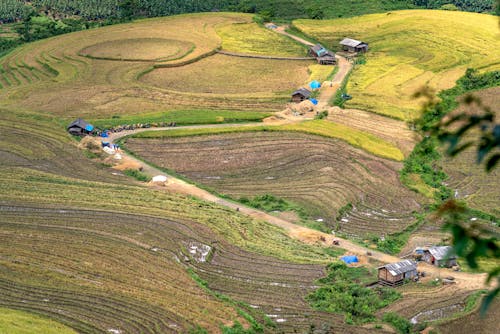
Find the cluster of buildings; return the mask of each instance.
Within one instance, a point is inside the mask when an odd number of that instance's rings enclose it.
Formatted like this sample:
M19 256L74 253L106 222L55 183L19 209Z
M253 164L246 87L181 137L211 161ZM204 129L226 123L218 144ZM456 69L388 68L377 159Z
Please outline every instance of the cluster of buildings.
M417 248L413 254L414 260L405 260L395 263L387 264L378 268L378 283L382 285L391 286L398 286L403 284L407 280L411 280L418 276L417 265L417 261L423 261L437 267L445 267L449 268L457 265L457 257L451 246L435 246L424 249L425 248Z
M316 44L309 49L309 55L316 58L319 64L324 65L332 65L336 64L336 58L334 53L326 48L320 44ZM345 38L340 42L341 50L350 53L364 53L368 51L368 44L364 42L349 38Z

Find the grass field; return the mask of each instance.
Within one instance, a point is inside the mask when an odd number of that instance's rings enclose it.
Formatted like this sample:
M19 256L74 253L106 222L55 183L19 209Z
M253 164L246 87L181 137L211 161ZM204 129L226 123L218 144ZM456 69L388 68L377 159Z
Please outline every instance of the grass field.
M20 311L4 308L0 308L0 333L19 334L45 333L48 334L72 334L77 333L72 330L51 320L32 314Z
M397 171L400 167L399 163L371 156L340 141L296 132L281 132L260 131L250 133L244 132L191 136L187 137L165 136L157 139L129 138L126 143L127 148L156 165L173 170L199 183L237 199L243 197L251 198L257 195L271 194L286 199L303 207L308 215L314 219L322 218L330 228L337 229L348 234L359 235L387 233L401 230L413 221L411 212L418 209L418 197L400 184ZM341 221L338 215L340 209L351 202L355 209L346 214L345 220ZM156 137L156 132L140 134ZM170 134L170 130L163 133Z
M366 57L366 64L357 66L350 78L347 89L354 98L346 103L346 107L362 109L405 120L410 120L419 116L419 101L411 97L421 87L428 85L438 90L451 88L467 67L479 68L484 71L500 68L500 55L497 51L500 47L498 36L498 21L495 16L472 13L430 10L410 10L362 16L347 19L329 20L296 20L293 24L307 34L323 42L326 46L338 49L338 44L341 39L347 36L368 42L370 46L370 50Z
M222 39L222 50L250 54L255 54L273 56L306 57L307 50L303 45L283 35L278 34L255 23L228 25L218 28L217 32Z
M173 111L144 114L129 116L122 116L117 115L113 118L100 119L90 120L92 124L101 128L107 128L127 124L143 124L148 123L153 124L157 124L174 122L178 125L207 124L227 123L250 122L257 122L271 115L271 113L246 111L212 110L173 110Z

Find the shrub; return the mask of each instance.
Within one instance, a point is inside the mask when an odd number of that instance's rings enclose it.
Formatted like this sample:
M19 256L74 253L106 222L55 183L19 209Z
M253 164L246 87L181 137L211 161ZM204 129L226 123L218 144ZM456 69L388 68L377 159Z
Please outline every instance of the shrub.
M126 175L134 178L142 182L148 182L152 179L150 177L143 173L137 170L133 169L127 169L122 172Z
M383 315L383 321L384 321L390 324L401 334L410 334L411 332L412 326L410 322L405 318L397 314L392 312L388 312Z
M395 290L387 288L378 288L370 289L361 285L375 279L366 268L350 268L342 262L334 262L327 266L327 276L317 281L321 285L318 289L311 293L306 298L315 309L335 313L339 313L344 314L346 323L361 323L371 321L375 319L374 315L375 311L388 305L392 302L400 298L400 294Z

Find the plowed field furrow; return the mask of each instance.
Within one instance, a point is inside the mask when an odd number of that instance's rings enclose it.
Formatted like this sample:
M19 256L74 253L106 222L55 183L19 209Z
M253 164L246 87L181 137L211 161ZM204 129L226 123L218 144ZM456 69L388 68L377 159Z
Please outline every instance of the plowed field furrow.
M104 294L98 295L66 290L61 288L55 289L49 289L38 286L31 286L16 282L0 279L0 305L30 311L51 316L74 328L79 329L86 333L102 332L112 328L119 328L123 330L138 331L142 333L162 333L169 330L169 324L174 324L175 317L170 318L167 311L150 306L145 309L144 304L128 302L124 299L117 299ZM86 305L92 305L91 309Z
M311 310L303 298L314 288L314 281L324 275L322 266L296 264L245 251L217 238L210 230L195 223L174 221L154 217L103 211L11 205L0 205L0 247L7 247L11 252L0 251L0 305L38 312L52 317L84 333L90 333L115 328L130 332L161 333L180 330L189 320L184 318L186 310L200 297L198 292L179 275L185 270L175 262L174 253L182 262L189 253L186 249L189 242L195 241L214 246L215 250L209 262L199 263L192 259L188 263L213 290L250 304L261 310L274 310L286 322L277 322L277 318L271 318L277 325L277 332L292 333L294 328L308 328L312 325L330 324L342 331L344 325L337 316ZM51 288L42 278L49 273L58 280L72 276L71 283L65 289ZM4 264L17 267L16 272L32 272L29 284L23 282L22 275L1 271ZM133 240L158 247L157 251L138 247ZM122 298L107 298L107 293L115 295L113 291L121 291ZM143 308L142 300L149 300ZM130 295L140 296L130 300ZM273 309L282 309L281 314ZM163 309L173 310L170 314ZM172 324L179 326L171 329Z
M301 205L314 218L323 218L332 229L340 226L340 231L360 236L368 234L385 234L400 231L413 222L412 212L419 209L419 199L416 194L406 189L399 181L398 171L400 164L372 156L336 140L297 133L279 133L255 132L176 138L150 139L129 138L127 142L127 147L147 160L159 166L174 170L219 192L235 198L252 197L269 193ZM336 225L337 211L350 202L356 207L348 224Z

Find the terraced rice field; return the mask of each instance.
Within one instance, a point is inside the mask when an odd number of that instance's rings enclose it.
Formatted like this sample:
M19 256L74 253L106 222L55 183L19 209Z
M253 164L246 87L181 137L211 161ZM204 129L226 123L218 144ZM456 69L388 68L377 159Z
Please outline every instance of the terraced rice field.
M116 329L125 332L157 333L184 332L198 324L213 332L235 320L246 323L231 305L221 301L200 289L187 273L188 268L193 269L212 289L254 306L239 306L260 321L266 322L266 313L278 327L268 331L293 332L294 328L308 329L311 324L329 323L342 332L359 332L353 327L345 327L341 318L309 309L303 298L313 288L314 280L323 275L323 265L331 261L339 252L299 243L288 238L282 230L240 215L233 211L186 197L131 184L130 180L96 164L84 157L64 133L63 127L54 119L36 114L21 114L2 112L0 116L0 199L0 306L32 312L46 316L83 333L100 333ZM212 246L214 250L208 262L198 262L190 252L192 244Z
M306 83L309 77L307 67L312 62L308 61L290 61L242 58L223 55L215 55L185 66L173 68L164 68L158 69L143 76L141 80L155 86L174 91L197 94L243 94L248 96L273 98L276 93L281 93L281 97L286 100L289 92Z
M129 138L126 144L127 148L154 164L177 172L197 182L234 198L271 194L298 204L305 208L312 217L324 219L330 227L350 235L363 236L370 234L380 235L400 231L413 222L412 212L419 209L418 198L414 193L404 188L399 181L397 170L401 167L399 163L374 157L350 146L340 141L298 133L276 132L258 132L172 138L151 139ZM345 217L337 217L337 210L351 202L355 208Z
M499 168L493 169L490 173L486 173L482 165L478 165L473 163L476 159L476 150L472 148L466 150L460 154L453 158L446 157L443 162L443 167L450 178L447 182L450 188L456 190L455 194L459 198L465 200L470 207L492 214L498 217L500 216L500 208L497 201L500 197L500 190L498 183L500 172ZM477 97L481 98L483 104L490 107L496 114L497 119L500 114L500 88L496 87L474 93ZM465 111L466 106L461 106L457 111ZM473 106L470 110L474 110Z
M144 132L133 135L138 138L152 138L173 137L192 136L227 133L266 131L270 131L281 132L286 131L313 134L329 138L338 138L348 143L353 146L358 147L374 155L397 161L403 160L404 156L402 152L394 145L385 140L364 131L356 129L326 120L313 120L293 124L275 125L247 125L243 127L230 127L200 128L172 129L165 131Z
M183 58L186 54L194 49L194 44L177 40L157 38L138 38L134 39L124 39L102 42L92 45L81 50L79 54L92 58L108 60L152 61L165 61Z
M407 10L342 19L330 20L295 20L294 25L307 34L335 49L339 48L338 42L346 36L368 42L371 48L366 57L366 64L357 66L349 81L347 90L354 98L346 103L346 107L367 110L403 120L411 120L419 116L419 101L411 97L415 92L425 85L441 90L452 87L457 79L464 74L466 68L471 67L486 71L500 69L500 55L496 50L500 49L500 40L498 36L498 21L495 16L471 13L444 11Z
M3 106L41 111L64 117L106 118L112 115L133 115L174 110L209 109L267 111L279 110L288 99L288 91L308 81L307 67L311 62L251 60L226 60L231 66L221 69L220 56L201 61L209 67L199 67L195 61L213 54L223 41L216 30L252 22L250 15L231 13L206 13L145 20L72 33L24 45L0 60L0 95ZM269 45L277 44L277 48L299 47L295 43L276 33ZM166 74L170 81L151 84L138 78L162 77ZM218 85L213 90L207 89L208 80ZM266 36L272 33L262 28L254 27L262 30ZM240 37L236 30L235 42ZM179 75L183 81L173 79ZM175 67L187 63L187 67ZM290 75L280 77L283 72Z
M302 45L283 35L278 34L268 29L264 29L256 23L245 23L243 24L237 24L229 26L228 25L217 28L217 32L222 39L222 50L247 54L253 54L273 56L298 57L305 57L307 52L306 48Z
M344 125L354 129L368 133L390 143L399 149L403 153L405 157L409 155L419 139L418 133L409 129L408 125L403 122L383 116L361 110L353 109L349 109L331 108L327 119L335 123Z

